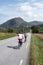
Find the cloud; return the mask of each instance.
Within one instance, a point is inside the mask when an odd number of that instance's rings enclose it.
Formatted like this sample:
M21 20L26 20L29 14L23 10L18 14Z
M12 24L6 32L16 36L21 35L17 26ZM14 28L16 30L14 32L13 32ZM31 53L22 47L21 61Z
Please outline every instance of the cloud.
M39 3L34 3L35 6L39 8L43 9L43 3L37 2Z
M32 9L32 8L29 3L25 3L19 6L21 7L19 9L21 10L19 11L25 14L27 15L25 16L32 16L32 12L33 14Z
M30 1L35 2L37 0L32 0Z
M29 2L25 2L23 3L19 3L15 5L16 4L9 4L5 6L0 7L0 14L2 14L2 16L0 16L1 20L0 18L0 21L5 21L12 18L17 17L21 17L25 20L27 21L36 20L42 20L43 22L43 3L38 3L40 2L37 3L35 2L31 4Z
M32 4L27 3L23 3L20 7L21 14L22 12L26 18L27 15L28 20L43 20L43 18L41 17L43 17L42 13L43 15L43 4L41 3L35 3L31 5ZM40 6L39 7L39 5L40 5Z

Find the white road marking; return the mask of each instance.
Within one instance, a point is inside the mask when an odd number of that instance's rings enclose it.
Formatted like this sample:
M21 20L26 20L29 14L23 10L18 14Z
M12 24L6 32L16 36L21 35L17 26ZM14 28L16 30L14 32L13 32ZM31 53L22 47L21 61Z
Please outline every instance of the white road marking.
M27 42L26 48L27 50L28 44Z
M22 65L23 61L23 60L22 58L19 65Z

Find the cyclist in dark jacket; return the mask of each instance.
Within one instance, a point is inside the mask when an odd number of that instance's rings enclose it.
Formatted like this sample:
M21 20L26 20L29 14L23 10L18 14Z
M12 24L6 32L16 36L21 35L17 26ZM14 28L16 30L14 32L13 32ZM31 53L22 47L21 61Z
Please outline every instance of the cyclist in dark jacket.
M24 34L25 40L26 43L27 36L28 35Z

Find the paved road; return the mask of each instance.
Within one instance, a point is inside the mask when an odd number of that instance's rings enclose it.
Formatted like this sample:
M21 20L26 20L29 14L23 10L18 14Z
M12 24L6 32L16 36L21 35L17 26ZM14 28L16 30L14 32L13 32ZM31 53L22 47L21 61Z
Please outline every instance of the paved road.
M29 56L28 52L29 53L30 46L30 42L31 34L29 33L27 33L28 37L27 36L27 41L24 43L23 44L21 48L19 49L18 49L15 47L19 44L18 43L17 37L13 37L5 40L0 40L0 65L28 65L27 62Z

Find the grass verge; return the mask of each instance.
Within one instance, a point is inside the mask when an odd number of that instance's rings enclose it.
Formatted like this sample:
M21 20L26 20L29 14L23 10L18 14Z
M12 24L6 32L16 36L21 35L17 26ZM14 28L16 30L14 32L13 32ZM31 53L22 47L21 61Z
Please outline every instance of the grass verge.
M43 65L43 39L38 36L40 35L36 36L38 35L32 35L31 43L30 54L30 65Z
M16 36L18 34L14 33L0 33L0 40L6 39L12 37Z

